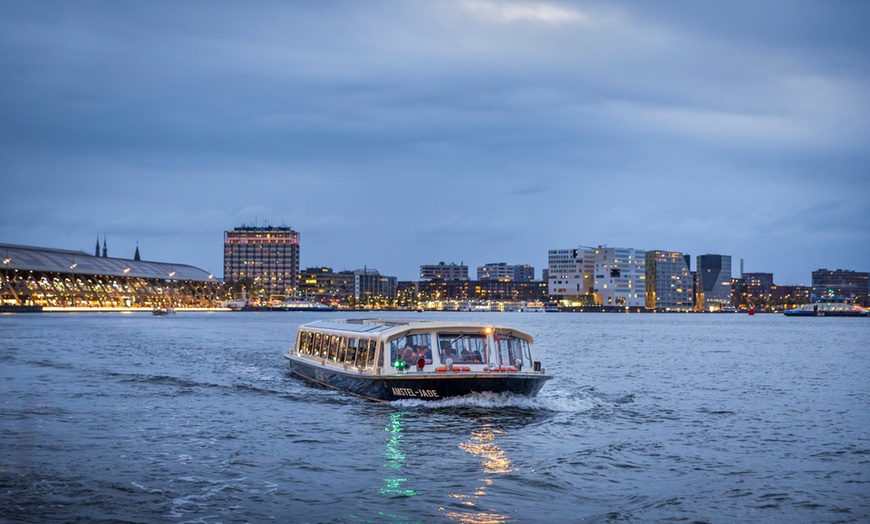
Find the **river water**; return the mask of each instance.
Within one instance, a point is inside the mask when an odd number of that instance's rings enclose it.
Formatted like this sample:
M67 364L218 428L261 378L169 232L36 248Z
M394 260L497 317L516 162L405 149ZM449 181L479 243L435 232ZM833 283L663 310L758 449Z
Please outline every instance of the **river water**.
M290 377L283 356L299 324L327 316L373 316L349 313L181 313L167 318L138 313L0 315L0 520L11 522L466 522L867 522L870 513L870 318L787 318L781 315L481 313L410 314L417 318L469 320L514 326L534 335L537 357L554 377L536 398L480 396L429 403L414 400L377 404L333 391L314 389Z

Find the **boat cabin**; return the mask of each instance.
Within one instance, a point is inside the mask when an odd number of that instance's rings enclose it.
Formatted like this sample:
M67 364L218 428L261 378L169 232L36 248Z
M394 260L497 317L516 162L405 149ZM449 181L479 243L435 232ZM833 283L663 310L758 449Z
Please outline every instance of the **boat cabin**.
M374 319L348 319L311 322L299 327L294 349L291 353L297 357L327 366L369 374L439 373L452 372L506 372L515 373L533 370L540 372L540 364L533 361L531 336L511 328L478 324L428 321L405 321Z

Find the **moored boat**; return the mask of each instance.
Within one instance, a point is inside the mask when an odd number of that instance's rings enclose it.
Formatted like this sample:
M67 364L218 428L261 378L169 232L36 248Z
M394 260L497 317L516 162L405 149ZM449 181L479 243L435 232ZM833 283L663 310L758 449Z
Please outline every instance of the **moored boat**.
M531 336L513 328L472 323L370 319L347 319L312 322L299 327L294 347L285 355L293 375L315 384L341 390L372 400L387 401L411 398L433 400L479 392L509 393L534 396L552 376L545 373L540 362L534 360Z
M870 310L844 300L827 300L824 301L806 304L784 312L785 316L846 317L870 316Z

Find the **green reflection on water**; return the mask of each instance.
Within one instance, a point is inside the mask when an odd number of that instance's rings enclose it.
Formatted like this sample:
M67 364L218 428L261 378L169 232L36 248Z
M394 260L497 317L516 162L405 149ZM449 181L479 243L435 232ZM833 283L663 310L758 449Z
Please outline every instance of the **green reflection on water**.
M378 490L380 494L386 494L404 496L414 496L419 495L422 491L404 488L402 487L410 479L399 475L406 461L406 454L401 450L401 446L403 439L403 428L404 424L402 418L408 413L404 412L390 414L390 421L385 430L388 435L386 439L386 449L384 454L385 460L384 467L395 471L393 475L389 476L384 479L384 486Z

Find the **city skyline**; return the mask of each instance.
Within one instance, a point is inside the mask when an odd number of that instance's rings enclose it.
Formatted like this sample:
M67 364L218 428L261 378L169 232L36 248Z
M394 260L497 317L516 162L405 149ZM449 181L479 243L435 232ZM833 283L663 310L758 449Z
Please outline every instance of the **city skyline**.
M686 1L669 4L459 0L434 3L221 3L205 9L195 4L89 2L84 4L8 2L0 13L0 152L0 241L15 244L93 252L94 237L107 238L109 257L132 258L137 244L144 259L188 264L222 274L222 232L244 224L288 225L301 234L300 267L330 266L338 271L370 267L403 280L416 280L420 264L463 263L472 269L495 261L546 268L548 250L592 245L732 256L733 271L772 272L778 284L808 284L817 268L865 270L870 262L870 150L870 90L868 4L812 1L726 4L712 8Z

